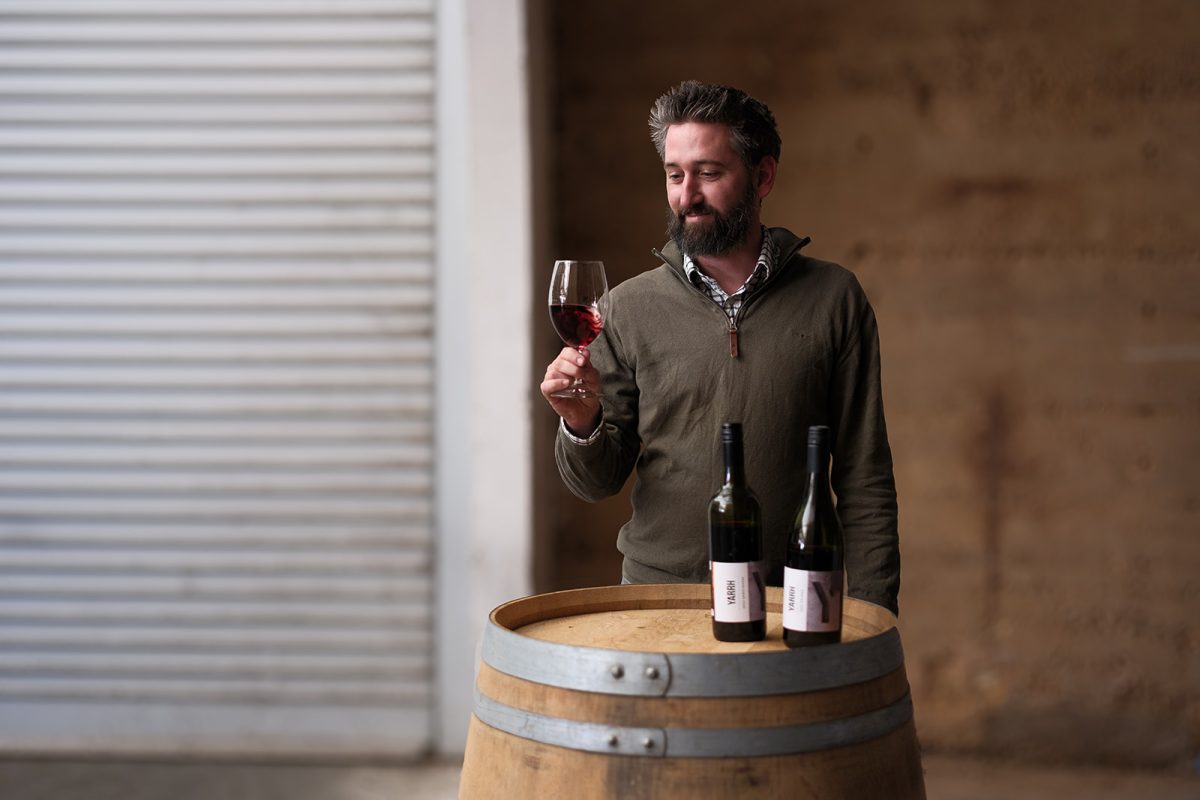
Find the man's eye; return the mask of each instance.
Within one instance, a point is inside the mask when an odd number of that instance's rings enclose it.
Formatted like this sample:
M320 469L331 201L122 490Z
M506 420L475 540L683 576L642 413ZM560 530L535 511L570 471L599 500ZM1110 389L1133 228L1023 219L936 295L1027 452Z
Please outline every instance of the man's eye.
M678 182L683 176L679 173L668 173L666 178L670 181L674 182Z
M701 178L706 179L713 179L719 176L719 173L712 171L701 171L699 174Z

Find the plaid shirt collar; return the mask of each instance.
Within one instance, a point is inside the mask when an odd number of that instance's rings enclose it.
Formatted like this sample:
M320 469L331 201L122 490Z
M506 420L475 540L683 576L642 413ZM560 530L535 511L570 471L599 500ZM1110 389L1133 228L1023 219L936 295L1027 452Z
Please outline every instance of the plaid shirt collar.
M686 276L694 285L703 290L719 305L732 315L736 313L742 302L752 291L769 277L778 259L778 249L764 225L762 231L763 244L755 267L748 279L740 288L731 294L727 294L714 279L704 273L688 254L683 254L683 264Z

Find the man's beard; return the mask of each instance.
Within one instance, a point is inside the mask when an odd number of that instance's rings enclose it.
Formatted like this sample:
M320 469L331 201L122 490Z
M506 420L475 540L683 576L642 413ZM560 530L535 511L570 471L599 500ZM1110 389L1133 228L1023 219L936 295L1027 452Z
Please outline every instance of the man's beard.
M694 257L723 255L742 243L747 237L758 199L754 186L748 182L747 189L742 198L728 214L722 214L704 203L684 208L677 214L667 207L667 234L685 254ZM687 224L685 217L691 213L707 213L713 216L712 222Z

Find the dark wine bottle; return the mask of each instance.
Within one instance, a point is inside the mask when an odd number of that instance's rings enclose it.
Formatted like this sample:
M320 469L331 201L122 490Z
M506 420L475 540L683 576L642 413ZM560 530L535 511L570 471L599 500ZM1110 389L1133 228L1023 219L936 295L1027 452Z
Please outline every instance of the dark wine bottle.
M811 426L808 431L807 448L807 482L803 500L797 513L787 547L784 575L783 600L783 617L784 641L790 647L834 643L841 640L844 573L844 550L842 530L829 486L830 432L827 426Z
M724 423L721 432L725 469L724 483L709 504L710 571L713 635L720 641L755 641L765 637L765 593L760 563L763 555L760 506L746 483L744 472L742 428L740 423Z

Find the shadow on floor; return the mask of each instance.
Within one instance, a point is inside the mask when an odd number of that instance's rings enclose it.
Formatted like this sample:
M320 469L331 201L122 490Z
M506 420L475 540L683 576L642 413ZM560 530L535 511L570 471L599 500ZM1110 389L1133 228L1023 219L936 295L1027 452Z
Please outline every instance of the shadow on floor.
M448 800L457 796L459 763L443 763L403 766L351 766L327 765L130 762L25 759L0 761L0 797L24 800L398 800ZM928 800L1143 800L1200 800L1200 776L1179 772L1154 772L1095 767L1082 768L1038 766L978 758L926 754L923 759Z

